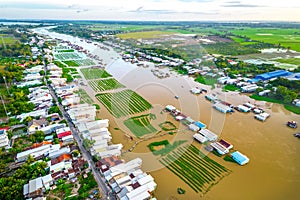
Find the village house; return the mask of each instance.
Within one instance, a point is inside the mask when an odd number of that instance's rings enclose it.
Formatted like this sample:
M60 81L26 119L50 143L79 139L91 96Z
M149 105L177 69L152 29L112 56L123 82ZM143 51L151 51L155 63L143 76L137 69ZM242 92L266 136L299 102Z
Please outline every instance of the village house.
M34 119L28 123L28 128L27 126L28 132L28 134L32 134L39 130L41 130L41 129L46 127L47 125L48 127L48 121L44 118L38 120Z

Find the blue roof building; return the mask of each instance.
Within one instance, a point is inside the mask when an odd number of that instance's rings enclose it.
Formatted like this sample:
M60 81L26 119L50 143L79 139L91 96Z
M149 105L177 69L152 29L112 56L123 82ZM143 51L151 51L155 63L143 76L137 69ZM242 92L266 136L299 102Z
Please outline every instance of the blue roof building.
M238 151L234 151L236 152L231 153L232 158L240 165L243 165L249 162L249 158L246 156L242 154Z
M249 81L252 81L250 82L266 81L271 79L280 77L287 76L291 75L292 73L285 70L277 70L275 71L269 72L258 75L253 79Z
M207 128L206 127L206 125L205 124L200 122L201 121L196 121L198 122L193 123L200 128L201 129Z

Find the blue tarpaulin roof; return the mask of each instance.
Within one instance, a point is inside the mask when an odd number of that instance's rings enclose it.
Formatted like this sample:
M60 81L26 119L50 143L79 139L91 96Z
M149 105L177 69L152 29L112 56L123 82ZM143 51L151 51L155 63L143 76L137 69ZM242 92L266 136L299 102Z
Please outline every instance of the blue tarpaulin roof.
M201 121L198 121L194 123L195 125L202 129L202 128L206 128L206 125L205 124L200 122Z
M236 152L231 153L232 158L238 163L241 165L242 165L248 162L249 160L248 158L239 152L238 151L234 151Z
M291 75L292 73L285 70L277 70L275 71L274 71L266 73L261 74L256 76L255 79L262 80L264 81L267 80L274 78L277 78L278 77Z

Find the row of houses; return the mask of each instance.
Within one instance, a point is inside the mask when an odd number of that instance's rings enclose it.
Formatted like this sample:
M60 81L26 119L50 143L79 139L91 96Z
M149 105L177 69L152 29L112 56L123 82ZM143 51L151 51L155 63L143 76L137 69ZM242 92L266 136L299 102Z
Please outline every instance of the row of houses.
M213 103L213 105L212 107L219 111L223 113L230 113L234 112L233 108L234 109L240 112L247 113L248 113L251 111L256 114L254 117L256 119L260 121L265 121L268 117L269 119L270 114L265 112L262 108L257 107L254 105L248 102L241 105L239 105L235 106L227 102L220 100L216 95L212 94L207 94L205 97L205 98Z
M97 162L96 165L104 177L107 183L112 190L116 195L118 199L123 200L132 200L151 199L153 195L154 190L156 189L157 185L154 180L154 179L151 175L146 173L141 170L142 163L142 159L136 158L127 162L123 160L118 159L116 156L104 158Z

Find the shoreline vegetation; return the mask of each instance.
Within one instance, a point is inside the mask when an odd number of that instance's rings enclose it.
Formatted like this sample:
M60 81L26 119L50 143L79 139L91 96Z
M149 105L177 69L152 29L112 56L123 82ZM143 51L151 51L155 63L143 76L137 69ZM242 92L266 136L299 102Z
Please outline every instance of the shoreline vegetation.
M300 107L297 107L293 105L290 103L285 103L281 100L276 99L271 97L262 96L256 95L258 94L253 94L249 97L251 98L259 101L264 101L272 103L275 103L283 105L285 109L296 114L300 115Z

